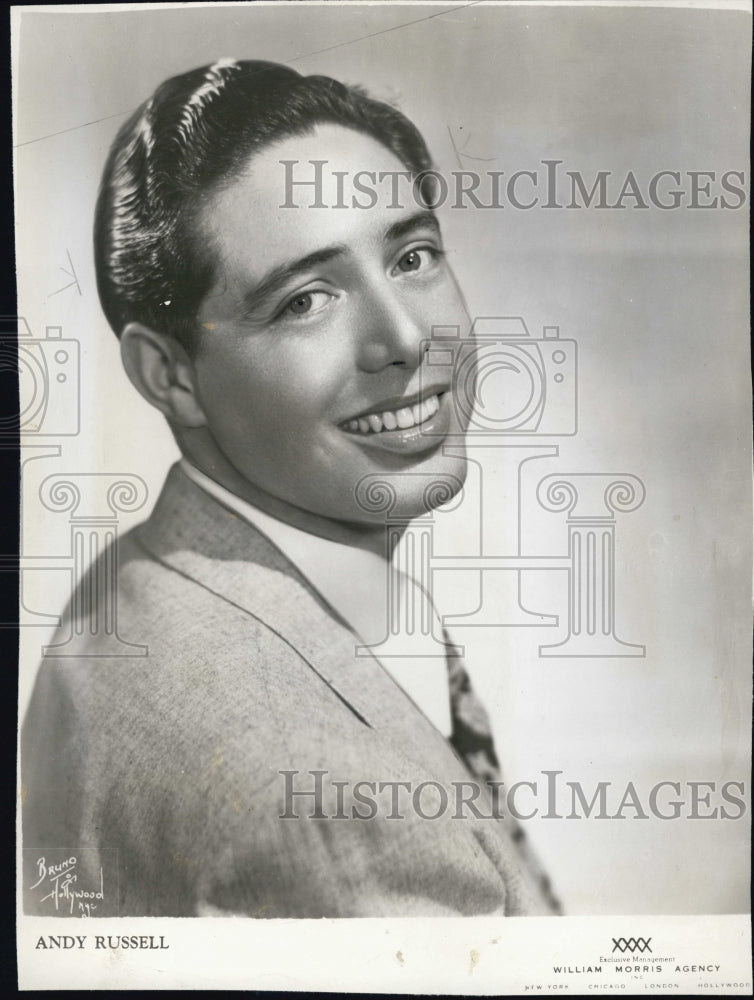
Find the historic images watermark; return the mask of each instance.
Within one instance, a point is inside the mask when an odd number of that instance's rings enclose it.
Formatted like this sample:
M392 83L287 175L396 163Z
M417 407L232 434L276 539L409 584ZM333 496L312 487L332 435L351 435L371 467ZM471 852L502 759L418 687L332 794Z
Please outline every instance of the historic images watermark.
M79 594L65 619L68 633L40 650L44 657L74 657L85 655L128 657L147 655L147 646L124 639L118 632L117 596L119 515L141 509L147 501L147 485L140 476L130 473L86 473L58 471L45 476L34 499L27 490L27 466L32 462L61 460L66 443L81 433L82 376L79 340L65 335L61 325L46 326L43 336L35 336L24 317L0 317L0 363L18 369L19 408L12 418L0 425L0 447L12 445L20 436L21 448L20 621L0 623L2 628L59 626L61 616L27 607L24 582L27 573L67 572L71 580L71 593ZM29 544L24 527L35 499L49 512L67 514L69 539L68 552L34 551ZM91 653L91 638L96 638L96 654ZM76 580L83 581L77 593L73 585ZM0 557L0 569L6 557Z
M587 783L566 779L562 770L543 770L534 780L519 780L509 785L502 781L488 781L485 788L475 780L461 780L444 783L434 780L342 780L321 769L304 771L288 769L277 772L281 776L284 807L279 816L280 820L371 820L375 819L402 820L410 814L424 820L512 819L581 820L738 820L746 814L745 785L744 781L700 781L664 779L647 788L634 780L618 784L605 780Z
M743 207L747 202L746 175L743 170L684 170L662 169L648 175L629 170L621 174L610 170L587 171L568 169L561 159L542 159L534 169L498 170L455 170L444 172L437 170L356 171L330 170L327 159L302 161L285 159L279 161L282 168L282 208L373 209L379 204L390 209L401 209L413 206L424 209L438 208L496 210L508 208L516 210L547 209L647 210L710 209L735 210Z
M467 337L458 327L435 327L425 345L425 361L421 370L423 397L429 394L443 369L452 388L443 404L455 407L463 434L437 439L445 454L459 448L478 468L480 483L478 506L467 512L479 525L479 551L459 556L443 556L435 551L434 528L440 504L444 514L466 502L461 484L451 476L423 476L425 516L413 521L413 512L402 510L401 497L406 475L416 480L422 473L376 473L365 476L355 487L356 500L365 511L385 517L387 551L394 555L387 567L385 639L380 643L356 648L356 655L399 656L463 655L449 648L441 629L480 627L560 627L559 616L526 607L522 596L524 576L530 572L560 572L568 575L567 629L559 640L539 645L539 657L645 657L646 647L617 634L616 557L618 519L642 506L647 493L643 481L633 473L589 470L567 471L542 476L532 496L524 493L524 473L534 461L559 457L557 439L572 437L578 432L578 348L575 339L561 336L559 326L545 326L540 336L532 335L521 316L476 317ZM435 572L477 572L480 604L472 612L444 616L440 622L433 612L431 594ZM564 548L549 554L528 555L522 515L532 504L550 513L565 515ZM417 428L432 437L431 418ZM516 583L513 589L502 578L505 574ZM418 586L400 586L406 578Z

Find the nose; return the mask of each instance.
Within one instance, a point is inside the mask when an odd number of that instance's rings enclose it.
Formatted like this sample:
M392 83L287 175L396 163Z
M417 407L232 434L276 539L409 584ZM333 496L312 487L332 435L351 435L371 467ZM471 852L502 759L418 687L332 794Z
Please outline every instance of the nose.
M360 330L357 363L364 372L375 373L389 366L402 366L410 370L418 368L428 347L428 331L425 325L399 294L386 284L379 288L374 289L363 304L365 320L359 323Z

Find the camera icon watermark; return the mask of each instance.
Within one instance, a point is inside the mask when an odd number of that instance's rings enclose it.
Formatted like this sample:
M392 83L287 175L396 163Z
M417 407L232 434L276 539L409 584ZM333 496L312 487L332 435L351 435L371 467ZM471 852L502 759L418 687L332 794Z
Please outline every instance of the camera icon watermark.
M453 367L453 401L460 424L467 427L466 435L514 435L565 436L576 435L578 427L577 347L576 340L560 338L559 326L544 326L541 338L532 337L523 318L516 316L476 317L468 338L461 338L459 327L433 327L432 338L425 342L426 356L422 375L428 384L440 367Z
M433 326L431 339L425 339L421 375L428 389L442 383L451 387L446 404L455 408L457 431L445 434L427 421L426 435L443 437L442 454L460 456L476 471L466 508L477 527L474 550L463 555L441 555L434 546L434 518L426 516L410 524L401 503L403 496L413 497L412 473L402 472L363 477L355 496L364 511L382 513L390 543L387 550L400 558L388 567L385 633L390 641L390 655L430 655L434 643L426 642L427 654L417 639L421 631L438 646L449 644L445 628L561 627L561 615L528 608L524 590L534 575L563 573L567 575L566 632L560 641L539 644L540 657L645 657L645 645L623 641L616 633L616 572L617 516L641 507L646 493L643 482L634 475L604 471L570 470L531 481L532 463L560 458L560 445L551 439L575 435L578 430L578 352L576 340L561 338L558 326L544 326L541 337L533 337L521 316L476 317L466 338L457 326ZM461 571L473 575L469 590L476 605L441 617L438 627L421 629L416 623L431 622L433 574ZM549 552L527 542L527 528L538 509L567 514L567 537L553 538ZM403 577L414 580L423 599L413 608L399 598ZM464 492L458 489L457 503L463 502ZM382 652L383 644L371 648Z
M26 319L14 315L0 316L0 370L4 377L6 406L0 420L0 451L15 451L20 440L21 502L18 557L0 554L0 571L19 566L19 610L13 620L0 622L0 628L23 626L47 626L59 623L59 616L33 610L26 605L26 571L47 571L57 567L54 557L36 556L27 551L24 527L26 511L24 501L27 466L42 459L60 458L62 445L53 439L78 435L80 427L80 348L77 340L63 337L61 326L47 326L44 337L34 337Z
M0 433L13 434L20 432L22 439L34 437L65 437L78 435L80 428L80 346L77 340L63 337L62 326L46 326L44 337L34 338L26 319L14 317L3 317L0 321L0 351L5 365L18 365L19 412L0 429ZM18 338L17 348L13 341L16 330Z
M60 458L64 444L53 439L78 436L81 425L80 343L75 338L65 337L61 326L46 326L44 337L34 337L25 317L0 316L0 369L18 376L18 405L0 424L0 449L11 450L21 438L21 516L19 554L20 584L19 621L0 622L0 628L65 626L53 642L41 648L44 656L92 655L92 640L96 639L97 656L146 656L148 647L122 639L118 632L118 539L120 514L140 509L147 500L147 486L139 476L115 473L87 474L60 471L46 477L39 487L39 498L47 511L69 513L68 552L49 551L50 535L36 532L43 545L42 551L30 552L25 544L24 517L32 511L25 470L31 463ZM31 610L25 603L25 573L66 572L73 586L70 605L63 617ZM0 554L0 572L11 558Z

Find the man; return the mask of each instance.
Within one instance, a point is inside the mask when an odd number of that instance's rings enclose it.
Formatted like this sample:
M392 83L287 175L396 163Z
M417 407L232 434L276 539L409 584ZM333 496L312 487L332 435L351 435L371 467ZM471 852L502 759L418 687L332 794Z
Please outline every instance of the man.
M147 658L119 660L98 654L95 634L85 657L44 661L24 727L25 845L117 851L120 915L376 916L549 913L557 906L525 853L520 829L473 803L461 814L441 807L445 788L498 777L488 722L449 641L407 662L356 654L356 646L376 643L385 620L385 515L362 500L359 484L387 482L405 516L422 515L433 483L447 499L465 477L463 450L442 445L464 431L453 402L452 364L428 367L425 351L433 327L470 327L464 301L444 256L438 223L430 208L381 196L369 209L332 210L340 178L367 171L385 188L398 172L416 177L432 165L422 137L402 114L328 78L308 77L271 63L225 61L166 81L119 131L106 166L96 212L95 247L100 302L121 344L124 367L139 392L165 415L182 452L148 521L125 537L119 546L118 609L121 631L148 646ZM297 192L298 210L285 206L284 165L324 163L319 185ZM399 808L398 794L421 786L429 790L418 808ZM412 601L416 584L400 579L403 596Z

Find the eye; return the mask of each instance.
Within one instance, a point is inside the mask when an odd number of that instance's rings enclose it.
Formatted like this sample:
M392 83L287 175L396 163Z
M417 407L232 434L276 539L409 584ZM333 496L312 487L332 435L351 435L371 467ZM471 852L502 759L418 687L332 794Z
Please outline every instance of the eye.
M422 259L418 251L412 250L405 254L398 263L399 270L405 272L418 270L422 265Z
M403 254L395 266L394 271L405 273L415 272L432 266L443 253L439 248L427 246L410 250Z
M281 312L281 315L303 316L317 312L324 308L333 297L331 294L321 291L310 291L297 294L286 304Z

